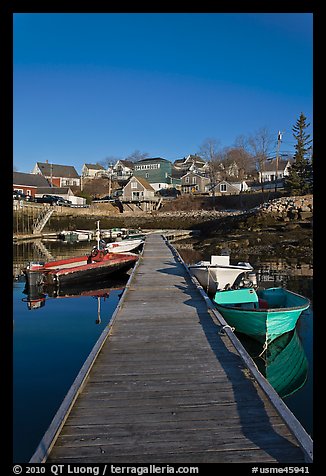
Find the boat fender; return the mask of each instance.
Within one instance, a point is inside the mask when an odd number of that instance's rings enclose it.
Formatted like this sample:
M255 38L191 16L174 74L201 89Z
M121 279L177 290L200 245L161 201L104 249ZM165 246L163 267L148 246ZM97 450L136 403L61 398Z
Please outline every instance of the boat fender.
M258 300L258 304L259 308L263 309L267 309L268 307L268 302L266 300L259 298Z
M96 256L98 252L98 248L95 246L94 246L91 251L91 256L94 257Z
M105 253L104 252L103 250L97 250L97 251L94 255L92 251L92 253L93 261L98 262L102 261Z

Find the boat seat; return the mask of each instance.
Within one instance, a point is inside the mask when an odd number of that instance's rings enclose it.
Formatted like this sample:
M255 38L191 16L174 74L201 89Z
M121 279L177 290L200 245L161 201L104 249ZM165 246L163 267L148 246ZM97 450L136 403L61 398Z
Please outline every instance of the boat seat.
M229 266L230 264L230 256L226 255L212 255L210 264L212 265Z
M236 307L240 309L244 309L248 310L252 309L256 309L256 303L254 302L243 302L245 303L229 304L232 307Z
M258 305L259 309L268 309L269 306L267 301L264 299L259 298L258 301Z

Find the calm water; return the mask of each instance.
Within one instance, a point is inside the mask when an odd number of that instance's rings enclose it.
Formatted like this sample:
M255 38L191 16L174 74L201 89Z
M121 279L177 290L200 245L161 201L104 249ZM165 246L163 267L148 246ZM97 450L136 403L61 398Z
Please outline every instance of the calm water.
M108 323L119 301L126 281L117 283L113 286L108 283L105 296L100 297L90 296L52 297L46 294L43 307L31 310L28 305L24 279L13 282L14 318L14 462L28 462L67 392L96 341ZM291 396L284 398L285 402L307 430L312 436L312 341L313 325L312 306L299 320L297 330L308 364L308 373L306 383ZM312 299L312 268L297 263L271 262L255 263L247 259L259 272L259 280L267 286L286 284L287 288L303 294ZM24 265L31 259L42 259L59 258L88 253L93 243L85 243L42 242L38 241L14 245L13 275L17 276ZM189 258L189 253L179 250L187 263L197 261L194 253Z
M106 295L99 298L91 296L59 297L46 297L44 306L32 310L28 309L27 296L24 292L25 279L13 283L14 315L14 378L14 462L28 462L76 376L95 343L109 321L116 307L123 290L126 280L118 283L119 289L107 289ZM42 258L39 248L39 244L35 246L31 243L15 246L14 272L19 270L22 264L30 259ZM43 243L57 257L87 253L92 245L79 243L72 246L60 243Z

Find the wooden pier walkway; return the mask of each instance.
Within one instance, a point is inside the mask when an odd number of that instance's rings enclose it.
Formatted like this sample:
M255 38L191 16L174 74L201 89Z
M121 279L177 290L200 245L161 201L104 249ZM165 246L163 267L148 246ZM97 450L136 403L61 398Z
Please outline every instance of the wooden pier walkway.
M115 463L119 464L154 463L160 464L175 463L273 463L277 462L302 464L307 460L302 447L244 364L228 335L223 332L185 267L161 236L153 234L147 237L144 250L125 292L109 332L97 350L96 358L83 384L76 379L67 402L63 404L30 462L73 463Z

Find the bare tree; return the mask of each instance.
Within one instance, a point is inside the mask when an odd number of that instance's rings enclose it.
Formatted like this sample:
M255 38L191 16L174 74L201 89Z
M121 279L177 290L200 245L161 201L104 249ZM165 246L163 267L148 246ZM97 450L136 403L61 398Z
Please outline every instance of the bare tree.
M207 161L212 161L217 158L218 152L218 147L219 141L213 138L208 138L203 141L203 142L200 147L199 151L199 155L204 159Z
M226 156L225 161L231 167L236 163L236 172L238 180L243 180L251 174L254 167L254 160L251 154L243 148L234 146L228 149Z
M113 156L107 156L106 158L102 160L97 162L97 164L101 165L107 169L112 165L113 165L120 160L121 160L121 157Z
M274 141L273 135L270 132L265 126L256 132L255 135L250 136L248 140L248 144L251 150L253 157L255 158L257 170L261 173L265 171L265 164L267 159L269 155L269 152ZM262 191L264 191L264 184L262 181Z
M138 162L136 161L142 160L148 157L149 157L149 153L145 152L142 152L138 150L134 150L130 155L126 157L126 160L133 162Z
M213 138L208 138L204 140L199 149L198 155L200 155L203 159L207 161L209 165L209 176L211 183L211 189L214 197L215 195L215 189L216 185L221 178L221 155L218 150L219 141Z

